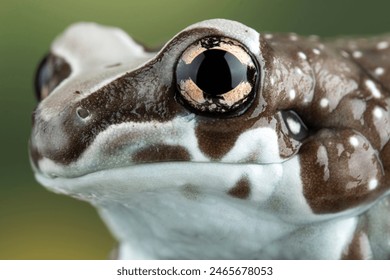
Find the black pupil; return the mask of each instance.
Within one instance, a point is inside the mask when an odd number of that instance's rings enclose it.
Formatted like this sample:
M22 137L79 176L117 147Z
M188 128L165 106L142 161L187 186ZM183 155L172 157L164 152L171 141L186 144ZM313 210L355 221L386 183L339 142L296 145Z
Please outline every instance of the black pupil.
M193 60L189 66L189 76L199 88L206 93L214 96L223 94L233 89L241 82L247 79L247 67L244 65L232 54L223 50L215 49L210 50L207 50L200 54Z

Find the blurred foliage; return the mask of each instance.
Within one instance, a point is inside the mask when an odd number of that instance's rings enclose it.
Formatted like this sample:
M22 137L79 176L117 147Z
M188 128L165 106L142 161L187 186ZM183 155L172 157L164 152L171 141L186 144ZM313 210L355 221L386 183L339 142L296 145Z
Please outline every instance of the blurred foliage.
M133 1L123 0L117 1L83 0L56 1L22 0L0 0L0 126L2 130L0 141L0 259L105 259L115 242L92 207L85 203L50 193L36 183L30 168L27 150L27 146L30 130L31 113L36 105L32 87L33 74L37 64L48 49L51 41L69 24L79 21L94 21L99 23L121 27L139 41L151 46L160 45L186 26L201 20L212 18L227 18L239 21L260 31L287 32L293 31L302 34L317 34L321 36L332 36L362 34L372 34L388 32L390 28L390 18L388 14L390 1L338 0L304 0L212 1L208 0L186 1L180 0L165 1L151 0Z

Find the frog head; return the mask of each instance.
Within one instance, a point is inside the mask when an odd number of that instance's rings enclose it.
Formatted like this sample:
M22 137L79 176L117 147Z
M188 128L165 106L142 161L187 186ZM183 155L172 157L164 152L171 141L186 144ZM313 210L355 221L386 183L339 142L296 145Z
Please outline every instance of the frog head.
M294 34L281 35L261 34L241 23L225 20L209 20L192 25L176 35L158 52L149 52L119 29L86 23L74 24L57 38L37 71L36 86L38 105L33 115L33 124L29 155L38 181L53 191L68 194L90 202L98 208L117 238L127 244L140 236L154 238L150 226L165 220L166 226L159 226L162 237L175 236L182 243L188 242L189 236L208 237L212 243L220 239L211 237L217 232L231 241L242 232L258 245L251 248L252 241L238 246L238 256L254 257L271 239L286 235L294 236L293 232L302 224L325 223L333 219L356 217L388 192L389 134L389 97L385 93L373 99L372 87L380 86L371 80L371 87L360 88L368 79L357 64L344 57L336 45L325 45L317 39L299 37ZM377 129L369 129L363 124L356 115L356 106L372 107L370 121ZM357 223L349 222L348 230L342 235L335 254L339 254ZM236 249L232 246L223 253L203 256L233 257ZM148 249L138 249L151 255L161 244ZM139 232L130 226L138 225L141 216L143 225ZM179 223L186 224L186 234L180 235L183 230ZM273 249L269 248L265 256L272 256ZM321 226L313 232L325 232ZM122 226L125 220L131 221L128 226ZM131 253L123 253L125 258Z

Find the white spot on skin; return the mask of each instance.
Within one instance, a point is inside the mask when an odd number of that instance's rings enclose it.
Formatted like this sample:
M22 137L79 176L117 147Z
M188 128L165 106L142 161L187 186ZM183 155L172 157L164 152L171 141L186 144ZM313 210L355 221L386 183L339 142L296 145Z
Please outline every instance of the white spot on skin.
M382 41L378 43L376 47L377 47L378 51L379 50L387 49L389 46L389 42L383 41Z
M375 118L380 119L383 117L383 112L381 108L377 107L375 107L373 111L373 114Z
M295 71L298 75L302 75L303 73L301 69L297 67L296 66Z
M357 147L359 145L359 141L355 136L351 136L349 140L350 144L354 147Z
M301 59L306 60L307 58L307 56L302 52L298 52L298 55Z
M336 146L338 154L339 158L340 157L342 153L343 153L345 149L344 150L344 145L339 143L336 145Z
M381 97L381 93L380 92L373 81L371 80L367 80L366 79L365 84L375 98L379 98Z
M329 163L328 156L326 148L322 145L318 148L317 153L317 163L321 166L323 167L324 173L323 179L324 181L328 181L330 176L329 165L328 167Z
M371 190L375 189L378 185L378 180L376 179L372 179L369 181L368 188L369 186L369 190Z
M301 130L301 126L300 123L296 122L295 120L291 118L287 118L287 120L286 121L290 130L293 134L299 134L300 130Z
M352 55L353 55L354 58L361 58L363 55L361 51L354 51Z
M273 37L273 35L268 33L264 35L265 39L272 39Z
M366 111L367 105L365 101L361 100L354 100L350 102L353 109L354 108L352 111L353 119L358 122L360 122L361 125L364 125L365 121L364 115Z
M329 104L329 100L326 98L322 98L320 101L320 105L322 108L326 108Z
M291 41L297 41L298 38L296 34L294 33L292 33L292 35L291 33L289 37Z
M320 50L319 50L315 48L311 50L313 51L313 53L317 55L321 54L320 53Z
M275 81L273 77L271 77L270 80L271 85L274 85Z
M375 74L378 76L383 75L385 71L384 68L380 67L377 67L375 70Z
M343 50L343 51L340 52L343 57L348 58L349 58L349 53Z
M291 100L295 99L296 95L296 91L293 89L292 88L289 92L289 96L290 100Z

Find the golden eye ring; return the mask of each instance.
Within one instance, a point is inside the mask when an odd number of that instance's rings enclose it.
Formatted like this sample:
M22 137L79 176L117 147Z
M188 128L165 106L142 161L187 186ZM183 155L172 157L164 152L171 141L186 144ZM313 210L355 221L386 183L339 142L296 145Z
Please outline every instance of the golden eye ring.
M244 46L240 43L230 38L218 37L206 37L189 46L182 54L176 66L176 81L179 94L179 99L188 107L198 113L209 114L233 114L239 112L241 113L253 99L256 91L256 84L259 75L255 61Z

